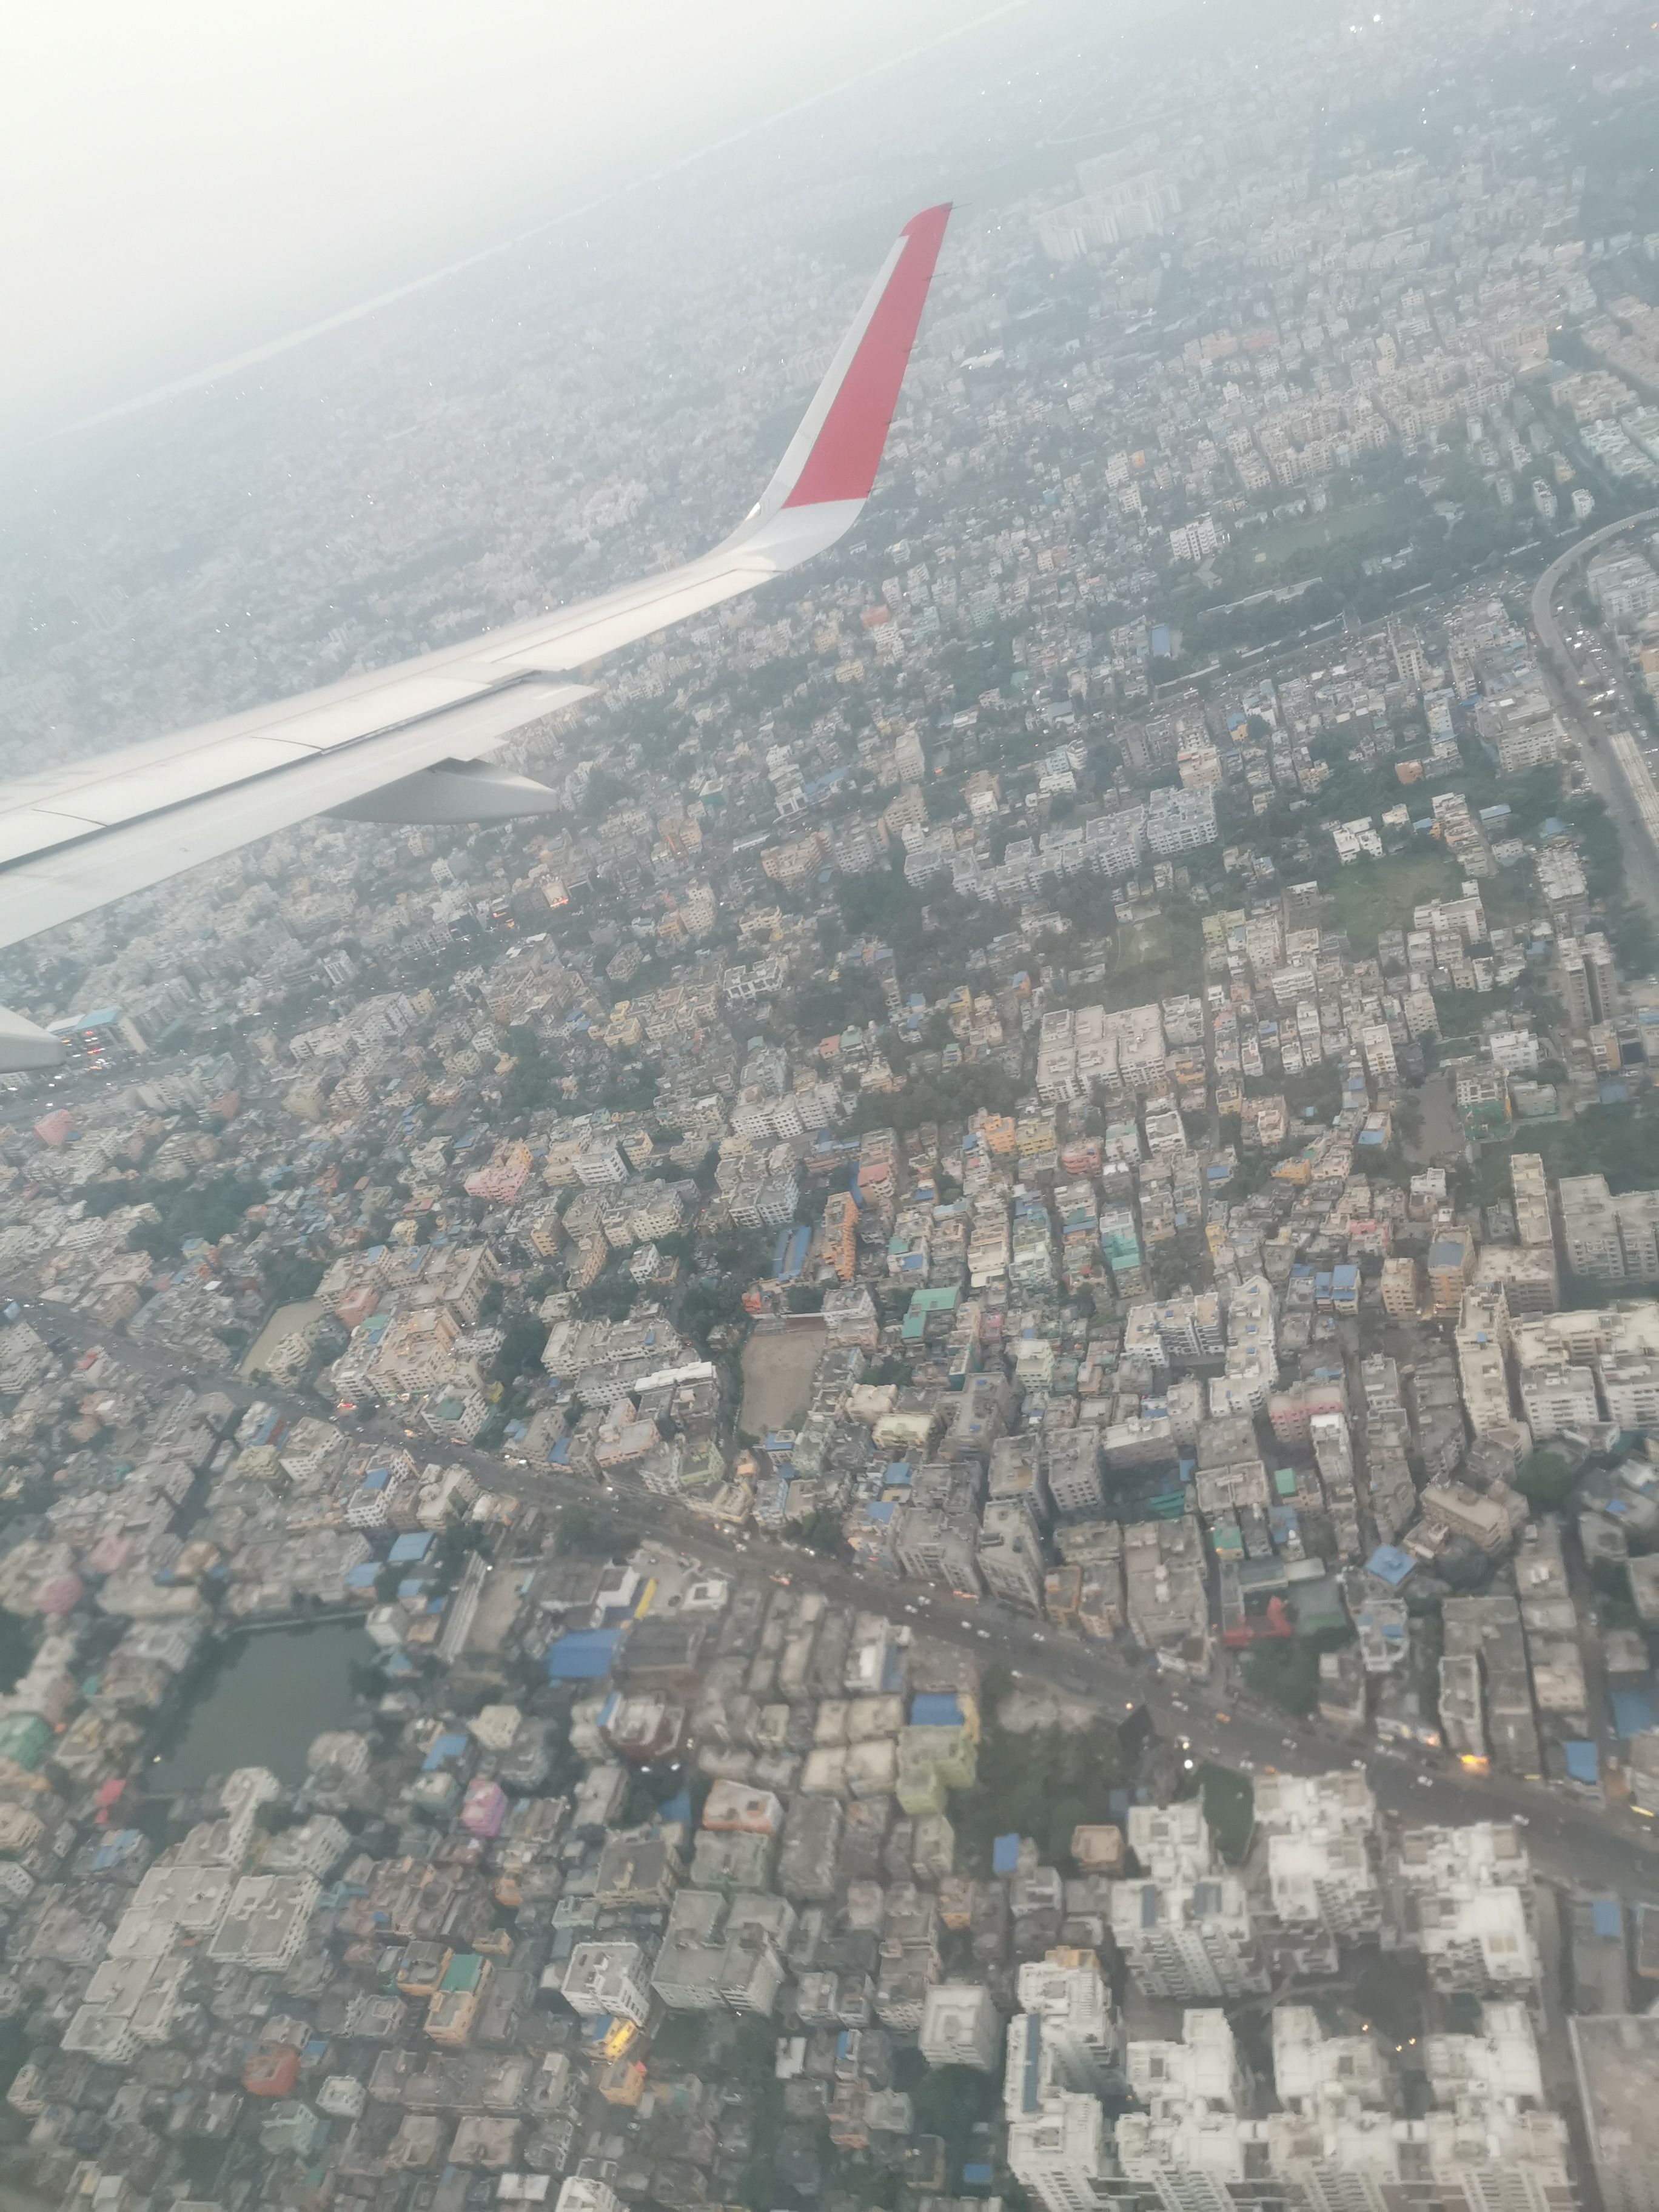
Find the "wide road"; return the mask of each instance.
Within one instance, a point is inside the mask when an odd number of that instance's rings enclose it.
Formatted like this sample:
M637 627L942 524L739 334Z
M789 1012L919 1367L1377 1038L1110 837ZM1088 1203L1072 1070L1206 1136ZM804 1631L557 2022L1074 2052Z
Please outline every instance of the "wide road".
M1581 759L1593 787L1606 804L1619 830L1629 891L1659 921L1659 794L1639 741L1640 725L1629 698L1627 680L1615 654L1608 651L1609 671L1631 722L1629 737L1616 743L1612 725L1587 713L1577 665L1555 615L1555 604L1564 578L1590 554L1630 530L1659 521L1659 508L1651 508L1606 525L1574 543L1544 570L1532 592L1531 616L1559 707L1580 739Z
M1148 1660L1133 1662L1119 1646L1100 1646L1027 1618L988 1599L969 1604L921 1583L878 1578L757 1530L731 1535L633 1481L599 1482L514 1465L492 1454L430 1439L416 1446L466 1466L484 1487L550 1508L574 1504L605 1510L625 1533L668 1544L725 1573L780 1575L970 1653L982 1664L1000 1662L1029 1688L1044 1687L1094 1701L1109 1717L1143 1704L1165 1736L1189 1738L1192 1757L1246 1770L1315 1773L1351 1762L1364 1765L1382 1810L1409 1822L1454 1824L1514 1816L1522 1820L1536 1871L1551 1879L1607 1889L1632 1900L1659 1901L1659 1824L1586 1798L1562 1785L1532 1784L1499 1773L1477 1778L1443 1756L1347 1741L1316 1720L1299 1722L1240 1694L1223 1706L1214 1689L1161 1678ZM114 1358L158 1385L221 1389L243 1404L257 1396L295 1417L317 1413L316 1403L270 1389L253 1390L234 1373L183 1371L176 1357L102 1333L83 1316L49 1303L24 1309L37 1330L71 1348L104 1342ZM362 1439L404 1444L409 1436L401 1423L384 1417L356 1426Z

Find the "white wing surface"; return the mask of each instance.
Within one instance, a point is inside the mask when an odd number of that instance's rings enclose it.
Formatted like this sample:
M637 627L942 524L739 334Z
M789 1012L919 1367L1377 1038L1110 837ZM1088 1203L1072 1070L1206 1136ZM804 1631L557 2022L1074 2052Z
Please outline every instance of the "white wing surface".
M915 216L891 248L775 476L744 523L710 552L679 567L457 646L173 735L0 784L0 946L19 941L321 811L398 821L453 821L552 811L553 795L528 780L474 766L515 731L590 694L568 677L608 653L751 590L829 548L855 522L873 483L950 213L944 204ZM16 1017L0 1014L0 1069L52 1064L58 1042Z

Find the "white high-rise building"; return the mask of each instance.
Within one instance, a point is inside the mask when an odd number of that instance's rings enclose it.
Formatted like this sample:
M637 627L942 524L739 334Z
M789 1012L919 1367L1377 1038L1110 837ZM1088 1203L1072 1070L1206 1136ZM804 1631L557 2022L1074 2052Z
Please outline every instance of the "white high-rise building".
M1594 1373L1589 1367L1559 1362L1549 1362L1523 1369L1520 1379L1520 1392L1526 1419L1534 1439L1540 1443L1571 1430L1582 1431L1595 1425L1601 1419Z
M1266 1990L1270 1985L1267 1966L1252 1925L1245 1884L1236 1875L1220 1873L1187 1881L1128 1881L1111 1885L1112 1936L1136 1984L1148 1996L1187 2002L1237 1997Z
M1042 1960L1026 1962L1018 1969L1018 1992L1022 2009L1019 2022L1036 2024L1040 2033L1042 2059L1057 2088L1103 2094L1120 2085L1122 2071L1122 2027L1094 1952L1056 1948ZM1029 2029L1021 2054L1029 2063L1030 2054Z
M1114 2146L1121 2174L1152 2191L1165 2212L1236 2212L1235 2186L1246 2179L1246 2142L1240 2123L1243 2084L1234 2039L1224 2013L1218 2008L1184 2012L1181 2040L1132 2042L1127 2050L1129 2090L1145 2109L1121 2116L1115 2124Z
M1267 1838L1268 1879L1274 1922L1292 1945L1333 1958L1339 1943L1377 1940L1382 1925L1382 1896L1376 1861L1376 1810L1374 1798L1362 1772L1348 1770L1315 1777L1258 1776L1254 1791L1257 1827Z
M1007 2128L1007 2158L1010 2169L1023 2188L1048 2212L1097 2212L1108 2199L1111 2166L1104 2114L1099 2100L1091 2094L1054 2091L1035 2112L1017 2117Z
M624 2212L623 2202L603 2180L576 2174L563 2181L554 2212Z
M960 2065L988 2074L996 2071L1002 2045L1002 2021L988 1990L981 1984L948 1983L937 1984L927 1990L919 2035L920 2051L930 2066Z
M1129 1846L1146 1873L1145 1878L1112 1884L1111 1914L1114 1939L1138 1985L1147 1994L1184 2002L1238 1996L1268 1987L1266 1965L1250 1920L1248 1894L1242 1881L1219 1866L1208 1826L1197 1799L1167 1806L1130 1808L1127 1827Z
M586 2017L600 2014L618 2015L642 2027L650 2015L650 1996L646 1957L638 1945L629 1942L586 1942L574 1948L562 1984L562 1994L574 2010Z
M1429 2036L1422 2047L1421 2061L1433 2104L1423 2124L1429 2171L1440 2195L1455 2191L1470 2212L1571 2212L1578 2200L1569 2165L1567 2127L1546 2095L1531 2019L1525 2003L1485 2003L1478 2033ZM1618 2192L1609 2191L1597 2159L1607 2212L1620 2205ZM1650 2179L1642 2203L1659 2203L1659 2191ZM1644 2068L1646 2101L1652 2104L1651 2074ZM1590 2021L1569 2021L1570 2031L1590 2026Z
M1526 1998L1539 1978L1540 1963L1533 1930L1533 1892L1528 1857L1517 1827L1510 1821L1485 1821L1467 1826L1407 1829L1400 1837L1392 1869L1404 1905L1404 1941L1422 1954L1435 1988Z
M1455 1340L1462 1392L1466 1413L1477 1437L1512 1421L1508 1376L1509 1314L1502 1284L1468 1289L1464 1295Z

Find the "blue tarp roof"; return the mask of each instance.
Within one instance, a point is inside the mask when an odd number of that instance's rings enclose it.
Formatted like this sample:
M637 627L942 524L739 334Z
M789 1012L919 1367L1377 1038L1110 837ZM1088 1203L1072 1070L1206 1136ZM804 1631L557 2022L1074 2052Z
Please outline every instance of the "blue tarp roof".
M557 1638L546 1653L544 1666L549 1680L599 1680L609 1671L620 1632L617 1630L586 1630L570 1632Z
M1599 1771L1595 1745L1583 1739L1566 1741L1563 1747L1565 1762L1568 1776L1575 1781L1593 1785L1599 1780Z
M953 1727L961 1724L962 1716L959 1704L955 1693L919 1693L912 1698L910 1718L912 1725Z
M1017 1870L1019 1838L1016 1832L994 1838L993 1848L993 1868L994 1875L1010 1875Z
M431 1743L422 1765L422 1772L435 1771L447 1762L462 1757L468 1749L470 1739L465 1731L447 1731L440 1734Z
M1650 1729L1654 1723L1652 1701L1645 1689L1638 1687L1617 1690L1611 1694L1615 1730L1620 1737L1627 1739Z
M394 1540L387 1556L390 1563L400 1565L422 1561L433 1541L432 1533L425 1531L410 1531L399 1535Z
M1398 1588L1413 1571L1414 1564L1408 1555L1393 1546L1383 1545L1377 1547L1367 1561L1367 1571L1390 1588Z
M1591 1920L1593 1931L1599 1937L1620 1940L1624 1933L1622 1912L1619 1901L1612 1898L1602 1898L1591 1900Z

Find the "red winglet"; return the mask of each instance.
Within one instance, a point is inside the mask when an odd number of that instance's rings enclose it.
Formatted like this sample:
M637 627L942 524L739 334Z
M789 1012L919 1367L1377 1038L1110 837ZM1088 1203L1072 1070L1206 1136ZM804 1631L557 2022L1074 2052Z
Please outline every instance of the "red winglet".
M872 486L951 208L945 204L922 211L903 228L902 250L785 507L864 500Z

